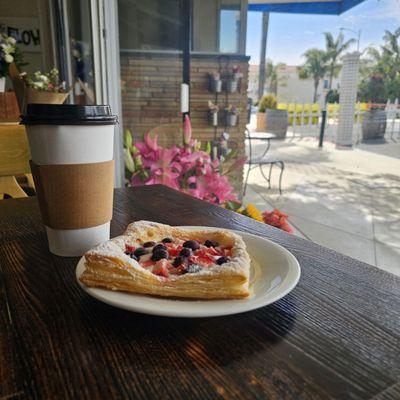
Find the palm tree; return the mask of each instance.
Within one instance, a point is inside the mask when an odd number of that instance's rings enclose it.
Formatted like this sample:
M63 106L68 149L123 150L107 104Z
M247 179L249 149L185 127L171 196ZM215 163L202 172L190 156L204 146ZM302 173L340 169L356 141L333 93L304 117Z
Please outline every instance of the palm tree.
M274 94L277 95L278 83L279 79L278 74L280 68L284 66L285 66L285 64L280 62L276 64L274 64L272 60L268 60L266 63L265 70L265 76L269 86L269 92Z
M382 55L387 65L388 74L390 79L393 81L400 72L400 41L399 43L400 35L400 26L393 33L387 30L386 29L383 38L386 43L381 47L382 51Z
M326 55L325 51L316 48L312 48L307 51L303 54L306 60L302 67L300 67L299 72L299 78L302 79L312 78L314 82L314 93L313 102L315 103L317 100L317 93L320 80L324 78L327 72Z
M339 34L335 40L333 36L330 32L324 32L325 38L326 48L327 74L329 78L329 82L328 89L331 90L332 86L333 77L337 76L340 70L340 66L338 62L343 52L347 50L355 41L355 39L344 41L344 37L343 32Z
M367 56L363 61L360 71L361 79L359 86L359 97L363 100L379 99L383 103L387 98L394 99L400 97L400 27L393 32L386 31L383 37L384 43L379 48L369 47L366 52ZM378 81L380 84L376 85Z

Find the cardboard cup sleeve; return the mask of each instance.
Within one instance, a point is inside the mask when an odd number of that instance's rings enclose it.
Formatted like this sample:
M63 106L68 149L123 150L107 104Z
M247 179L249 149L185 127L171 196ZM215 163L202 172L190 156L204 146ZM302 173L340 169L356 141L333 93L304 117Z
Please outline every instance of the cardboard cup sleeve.
M31 171L33 176L42 217L44 224L50 228L64 230L88 228L100 225L110 221L112 217L114 170L114 160L104 162L84 164L39 165L30 160Z

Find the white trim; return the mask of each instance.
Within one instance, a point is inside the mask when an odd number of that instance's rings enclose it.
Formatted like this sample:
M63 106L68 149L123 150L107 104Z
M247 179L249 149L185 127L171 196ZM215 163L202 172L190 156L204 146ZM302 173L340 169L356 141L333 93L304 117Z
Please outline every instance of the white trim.
M104 41L102 37L102 0L90 0L91 31L92 41L93 66L94 72L94 80L95 104L104 104L106 95L104 84L105 67L104 58Z
M120 55L119 42L118 19L118 0L97 0L102 4L103 24L102 30L104 34L103 38L104 50L104 84L103 86L106 92L105 101L111 106L112 112L118 116L119 124L115 127L114 148L115 172L115 187L123 187L125 182L125 173L123 143L123 130L122 109L120 79Z

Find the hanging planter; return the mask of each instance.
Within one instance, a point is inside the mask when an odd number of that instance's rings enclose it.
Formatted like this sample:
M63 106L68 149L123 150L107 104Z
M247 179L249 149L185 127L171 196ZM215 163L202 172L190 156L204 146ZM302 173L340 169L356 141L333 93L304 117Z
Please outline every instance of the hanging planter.
M210 125L215 127L218 126L218 112L219 110L218 105L214 104L212 101L208 101L208 120Z
M233 127L237 125L238 117L238 116L239 115L235 114L228 113L226 116L226 122L227 126Z
M213 74L209 74L209 91L213 93L217 93L221 92L222 88L222 82L220 78L220 74L218 73L211 73Z
M236 93L238 89L239 85L239 80L243 78L243 74L238 66L234 66L232 72L230 79L227 80L225 84L226 91L229 93Z
M226 115L225 114L226 121L226 125L232 127L236 126L238 122L238 116L241 110L237 107L232 105L230 105L225 109Z
M236 93L238 88L238 81L233 79L234 80L228 80L226 83L226 89L228 93Z
M208 110L208 119L209 125L214 126L214 127L218 126L218 112L216 111Z

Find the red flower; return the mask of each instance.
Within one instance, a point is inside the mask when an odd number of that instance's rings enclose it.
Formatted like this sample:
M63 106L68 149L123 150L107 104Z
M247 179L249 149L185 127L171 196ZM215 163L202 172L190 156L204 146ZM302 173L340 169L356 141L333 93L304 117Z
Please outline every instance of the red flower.
M274 210L270 212L265 210L262 214L263 219L265 223L272 226L283 230L289 233L293 233L293 229L290 226L287 221L288 215L285 214L281 212L277 209L274 209Z

